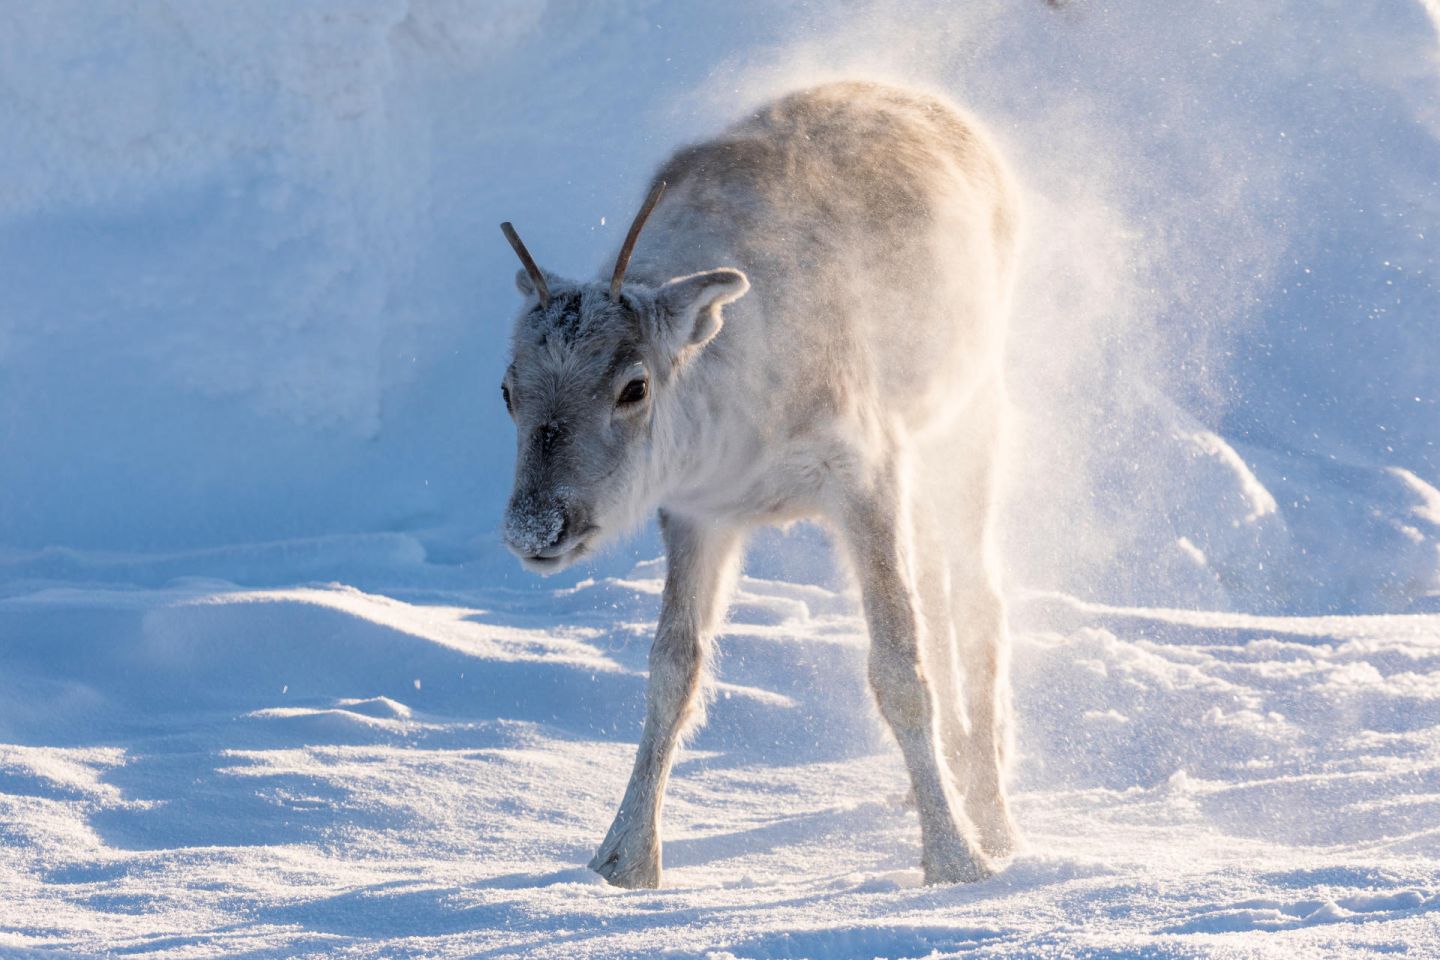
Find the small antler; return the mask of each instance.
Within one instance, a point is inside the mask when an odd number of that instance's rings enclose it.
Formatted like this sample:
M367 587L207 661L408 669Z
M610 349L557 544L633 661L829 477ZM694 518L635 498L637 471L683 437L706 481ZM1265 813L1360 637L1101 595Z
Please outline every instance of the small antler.
M667 186L665 181L661 180L656 182L633 221L617 259L611 281L610 293L611 299L618 299L623 279L640 232Z
M543 275L510 222L506 221L500 225L502 231L519 258L534 286L542 308L548 307L550 298L547 284Z

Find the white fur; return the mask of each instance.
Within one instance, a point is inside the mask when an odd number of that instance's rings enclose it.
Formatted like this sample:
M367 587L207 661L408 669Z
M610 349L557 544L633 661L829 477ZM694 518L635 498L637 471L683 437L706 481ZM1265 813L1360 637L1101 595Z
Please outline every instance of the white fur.
M551 323L533 303L517 324L514 383L527 385L526 409L517 411L522 457L508 527L542 541L555 524L513 514L554 508L553 487L594 527L593 539L555 546L565 563L659 507L670 566L651 666L646 722L634 769L617 817L590 865L619 886L655 886L661 877L660 815L665 786L680 738L700 720L699 693L708 652L733 582L746 532L757 525L814 517L830 527L852 561L873 642L869 671L878 704L904 755L919 813L926 882L978 880L1013 849L1015 833L1004 797L1007 641L990 528L1004 404L1000 359L1015 241L1015 205L1004 168L975 125L935 98L873 85L841 84L805 91L772 104L717 139L677 155L661 173L671 185L641 237L618 311L593 284L580 286L579 314L545 329L590 331L540 350L536 324ZM615 405L613 386L596 379L624 325L638 326L652 390L643 407ZM533 431L555 424L584 424L570 454L540 455ZM573 451L587 441L605 462L588 480Z

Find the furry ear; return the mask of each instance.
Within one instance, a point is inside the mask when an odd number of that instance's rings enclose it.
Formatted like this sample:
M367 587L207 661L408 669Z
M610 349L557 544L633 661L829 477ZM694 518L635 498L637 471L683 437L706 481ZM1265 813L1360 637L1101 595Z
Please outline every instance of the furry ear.
M721 268L669 280L655 292L661 327L661 337L669 346L672 354L678 354L688 347L700 347L718 334L723 323L720 308L744 295L751 285L741 270Z
M515 285L520 294L527 299L533 299L538 297L534 282L525 269L521 268L515 275ZM557 290L568 285L566 280L548 270L541 268L541 273L547 286L549 295L553 297Z

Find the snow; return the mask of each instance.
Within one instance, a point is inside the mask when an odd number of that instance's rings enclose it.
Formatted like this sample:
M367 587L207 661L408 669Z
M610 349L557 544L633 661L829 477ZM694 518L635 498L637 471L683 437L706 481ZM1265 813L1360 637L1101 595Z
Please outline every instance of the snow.
M161 589L51 588L0 601L8 696L0 707L1 949L147 955L923 957L957 955L1360 955L1370 950L1440 950L1435 870L1440 800L1440 615L1302 618L1106 607L1051 593L1021 598L1015 672L1023 754L1016 788L1028 846L1007 872L977 885L926 889L920 882L918 830L898 759L863 697L864 626L847 594L747 577L726 636L709 722L679 763L667 807L666 890L614 890L581 867L622 790L641 715L645 660L660 582L654 563L629 575L526 596L501 588L373 594L338 585L259 591L201 582Z
M838 0L824 4L370 0L141 5L60 0L0 12L0 561L0 955L652 957L1335 956L1440 954L1440 296L1433 269L1440 221L1440 7L1432 0L1154 5ZM583 868L619 800L642 718L646 659L663 574L654 530L570 573L538 582L498 545L514 442L499 396L516 265L495 224L510 218L547 269L588 276L613 248L658 160L780 90L841 75L874 77L942 89L983 116L1025 184L1029 229L1010 358L1017 431L1004 533L1016 638L1017 806L1027 845L1006 872L973 886L924 888L901 765L865 691L862 619L822 537L807 526L758 538L723 637L707 726L681 756L666 809L665 890L620 892Z

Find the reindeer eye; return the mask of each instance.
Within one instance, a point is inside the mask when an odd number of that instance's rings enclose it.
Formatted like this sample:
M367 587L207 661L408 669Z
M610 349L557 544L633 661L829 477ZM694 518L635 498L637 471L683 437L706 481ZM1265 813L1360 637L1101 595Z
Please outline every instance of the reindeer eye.
M647 393L647 381L643 379L633 379L625 386L618 397L617 405L623 406L636 404L644 400Z
M508 385L502 383L501 388L501 392L507 411L513 414L513 409L510 391L509 390Z

